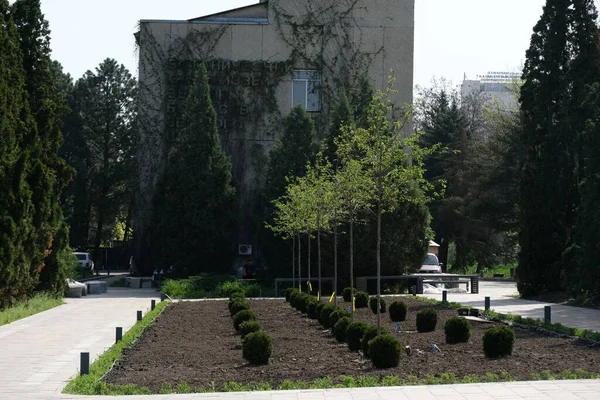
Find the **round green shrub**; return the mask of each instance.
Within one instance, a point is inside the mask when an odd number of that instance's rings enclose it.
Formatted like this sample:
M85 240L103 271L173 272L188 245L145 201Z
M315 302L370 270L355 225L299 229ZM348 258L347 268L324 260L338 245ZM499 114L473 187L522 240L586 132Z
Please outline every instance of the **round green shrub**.
M368 342L370 358L375 368L383 369L397 367L401 358L402 345L399 340L392 336L387 334L383 334L372 339Z
M343 317L342 317L337 321L333 327L333 334L334 336L338 342L342 343L346 341L346 332L348 327L351 323L352 321L349 317L345 316Z
M389 309L389 313L391 321L396 322L406 321L407 311L407 307L405 303L401 301L395 301L390 304Z
M342 296L345 302L351 302L352 291L350 287L345 287L342 292ZM356 294L357 290L355 288L354 293L355 294Z
M446 343L451 344L461 343L465 343L469 341L471 333L471 325L469 321L464 318L460 317L455 317L450 319L446 322L444 327L446 340Z
M427 308L418 312L416 316L416 326L418 332L431 332L435 330L437 322L437 311L432 308Z
M369 297L368 293L362 292L357 292L355 295L355 308L364 308L368 307Z
M254 320L248 320L241 323L239 329L239 334L240 332L242 338L251 333L256 332L262 329L262 327L258 321Z
M305 293L302 293L295 297L295 308L299 311L303 313L306 313L306 309L307 305L310 300L311 296Z
M290 295L290 297L289 304L293 307L295 308L295 304L296 298L302 293L294 289Z
M243 358L247 360L250 364L259 365L267 364L272 353L272 344L270 336L265 331L256 331L258 332L249 333L244 339L242 344L243 352Z
M319 301L315 298L311 298L308 302L307 307L306 305L307 314L308 318L313 319L317 319L317 312Z
M291 301L290 300L290 296L295 289L296 288L289 288L285 289L284 293L286 301L287 302Z
M512 329L506 326L497 326L487 329L483 338L483 348L485 356L489 358L494 358L506 355L511 355L515 339L515 335Z
M256 319L256 315L252 311L248 309L245 309L240 311L233 316L233 322L235 330L239 332L240 326L243 322Z
M340 319L344 317L350 317L351 315L347 312L341 309L337 308L334 311L329 314L329 316L327 324L329 326L325 326L325 328L333 328L338 321Z
M371 310L374 314L377 314L377 298L378 297L374 296L369 299L369 306ZM380 313L385 313L386 311L386 304L384 299L380 297Z
M330 304L331 303L327 303L319 301L316 307L316 314L317 320L320 316L320 312L321 314L322 309L326 304Z
M369 326L367 323L359 321L355 321L348 325L346 332L346 341L350 351L357 351L361 349L361 341L366 331Z
M238 300L234 302L233 302L230 307L230 313L232 317L240 311L243 310L249 310L250 308L250 304L245 300Z
M229 299L230 301L236 299L245 299L245 293L243 289L239 288L240 289L237 289L230 294Z
M377 326L371 325L369 326L368 326L364 333L362 338L361 339L361 348L363 352L364 357L366 358L370 358L369 347L369 341L376 337L377 337Z
M333 304L329 303L326 303L321 309L320 314L319 312L318 320L321 325L326 328L329 327L329 315L336 310L336 308Z

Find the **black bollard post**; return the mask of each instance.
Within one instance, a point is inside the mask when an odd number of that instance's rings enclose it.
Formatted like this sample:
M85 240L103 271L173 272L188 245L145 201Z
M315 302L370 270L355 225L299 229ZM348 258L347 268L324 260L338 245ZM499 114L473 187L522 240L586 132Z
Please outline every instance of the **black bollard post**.
M416 296L416 285L412 285L414 286L411 286L411 291L413 296Z
M81 352L80 355L80 375L85 375L89 374L89 352Z
M489 311L491 307L491 298L489 297L485 297L485 311Z
M118 341L122 340L122 327L116 327L116 332L115 343L120 342Z
M447 290L443 290L442 293L442 302L447 303Z
M165 300L166 299L166 295L163 293L161 293L161 297L160 298L161 302Z
M551 306L545 306L544 309L544 319L546 324L551 324Z
M156 305L156 300L152 299L154 300L151 300L151 310L154 310Z
M141 321L142 319L142 311L139 311L138 309L137 314L137 321Z

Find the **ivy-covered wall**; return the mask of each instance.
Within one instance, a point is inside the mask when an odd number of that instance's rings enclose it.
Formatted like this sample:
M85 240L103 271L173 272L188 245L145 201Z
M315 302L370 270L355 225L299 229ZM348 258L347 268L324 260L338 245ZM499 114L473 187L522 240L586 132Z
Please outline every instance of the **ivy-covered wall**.
M257 195L264 182L264 174L269 151L281 133L281 122L292 106L292 79L294 70L305 69L320 71L322 75L321 94L322 111L313 114L321 135L327 128L327 112L340 87L352 86L362 74L368 74L376 89L383 89L392 70L397 80L395 102L399 104L412 103L414 22L414 0L269 0L246 8L188 21L141 21L139 34L140 130L137 145L138 175L135 222L135 256L140 264L144 261L144 233L151 214L156 183L163 172L170 145L176 138L182 107L193 74L200 62L204 62L208 70L212 97L218 117L222 144L232 160L234 177L240 201L238 238L237 243L253 243L256 225L263 217L254 215Z

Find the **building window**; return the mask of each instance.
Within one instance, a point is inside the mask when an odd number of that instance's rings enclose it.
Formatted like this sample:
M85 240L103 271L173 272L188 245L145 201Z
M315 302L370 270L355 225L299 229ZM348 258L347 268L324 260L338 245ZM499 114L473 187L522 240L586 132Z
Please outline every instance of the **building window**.
M316 112L321 110L321 72L312 70L295 70L294 74L292 90L292 108L298 105L302 105L308 112Z

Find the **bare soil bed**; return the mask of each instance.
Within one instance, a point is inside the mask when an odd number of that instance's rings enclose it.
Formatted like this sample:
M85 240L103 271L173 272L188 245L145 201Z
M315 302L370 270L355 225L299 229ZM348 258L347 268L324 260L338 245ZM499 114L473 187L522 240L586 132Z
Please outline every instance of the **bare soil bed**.
M358 353L350 352L345 344L340 344L315 321L306 318L282 300L250 300L251 308L273 340L273 354L269 364L264 366L251 366L242 358L241 339L235 332L227 307L227 301L206 301L177 303L169 306L133 347L127 350L106 378L107 382L120 385L135 384L158 391L165 382L174 385L184 382L195 388L217 386L227 382L270 382L274 387L284 380L312 380L324 377L337 378L341 376L380 376L395 375L403 379L413 376L421 378L429 374L453 373L459 378L469 374L506 373L517 379L531 379L532 374L548 370L554 373L580 368L592 372L600 372L600 349L578 340L546 336L530 330L514 327L516 338L513 355L497 359L485 359L482 348L483 333L494 324L473 322L470 343L446 345L443 327L447 320L457 315L457 311L440 305L431 305L409 297L402 297L409 308L407 321L402 322L402 332L396 332L396 324L390 321L387 314L382 315L382 326L413 349L410 357L404 355L398 367L393 369L377 370ZM415 312L427 307L438 308L438 323L435 332L416 333ZM356 319L376 324L376 316L368 309L358 309ZM432 351L429 346L432 342L440 347L441 353ZM348 304L341 302L340 307L348 308ZM388 305L393 299L387 298Z

